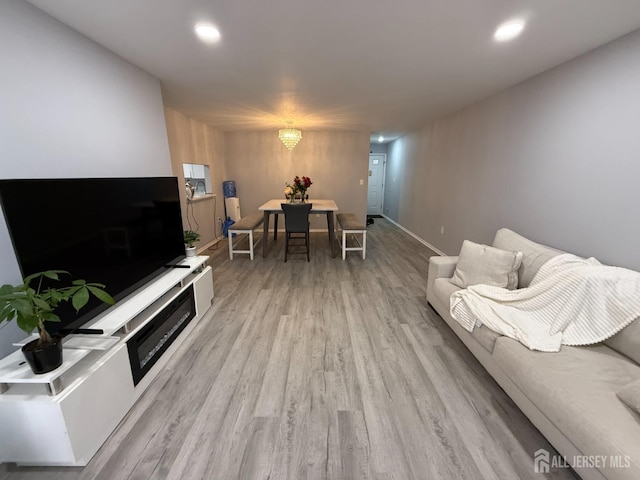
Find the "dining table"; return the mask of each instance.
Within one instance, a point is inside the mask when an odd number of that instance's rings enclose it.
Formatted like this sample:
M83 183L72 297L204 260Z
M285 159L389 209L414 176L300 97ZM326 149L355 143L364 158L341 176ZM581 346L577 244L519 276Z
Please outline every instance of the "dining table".
M258 210L264 213L262 244L263 252L263 258L266 258L268 246L268 234L270 219L270 215L274 214L274 241L277 240L278 224L278 216L283 213L281 206L282 203L288 203L288 200L280 199L271 199L259 207ZM330 244L330 249L332 257L336 257L335 246L334 214L338 209L336 202L330 199L313 199L306 202L311 203L312 207L309 213L322 214L326 214L329 240Z

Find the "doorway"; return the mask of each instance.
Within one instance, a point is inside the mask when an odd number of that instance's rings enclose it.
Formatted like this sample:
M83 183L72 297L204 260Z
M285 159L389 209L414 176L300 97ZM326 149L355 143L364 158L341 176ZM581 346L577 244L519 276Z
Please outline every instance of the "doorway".
M369 155L369 169L368 190L367 211L367 215L383 215L384 190L385 169L386 161L386 154L381 154L378 153Z

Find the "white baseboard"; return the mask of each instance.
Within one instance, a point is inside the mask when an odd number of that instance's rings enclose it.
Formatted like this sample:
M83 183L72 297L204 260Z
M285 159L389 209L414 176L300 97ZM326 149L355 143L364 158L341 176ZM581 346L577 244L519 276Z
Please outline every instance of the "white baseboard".
M227 239L223 236L219 236L201 247L197 250L197 255L207 255L207 251L209 248L223 240Z
M441 256L448 256L446 254L417 235L387 216L383 215L384 218L414 238L422 244L435 252ZM212 246L222 241L226 241L228 239L223 236L219 236L197 250L197 255L206 255L207 250ZM327 233L328 229L310 229L310 233ZM278 229L278 233L284 233L285 229ZM273 234L273 228L269 229L269 234ZM258 229L261 234L263 229Z
M420 237L387 216L383 215L384 218L414 238L421 243L441 256L448 256L446 254L435 247Z

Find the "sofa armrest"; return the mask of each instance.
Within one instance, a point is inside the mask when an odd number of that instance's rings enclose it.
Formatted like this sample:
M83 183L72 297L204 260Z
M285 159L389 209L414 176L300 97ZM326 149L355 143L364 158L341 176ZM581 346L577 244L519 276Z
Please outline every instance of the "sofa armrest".
M436 278L450 278L453 276L459 257L457 256L433 256L429 258L429 265L427 281L427 301L431 303L433 284Z
M428 277L433 279L442 277L449 278L453 276L459 257L457 256L432 256L429 260L429 264Z

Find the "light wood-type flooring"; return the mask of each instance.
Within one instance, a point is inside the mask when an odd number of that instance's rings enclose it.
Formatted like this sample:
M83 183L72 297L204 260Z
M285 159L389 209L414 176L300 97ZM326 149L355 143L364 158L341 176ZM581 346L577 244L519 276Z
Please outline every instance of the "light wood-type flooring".
M381 217L368 230L368 248L366 261L355 251L344 261L329 256L326 234L312 233L310 262L302 255L293 255L285 265L282 234L263 260L260 246L253 262L244 254L229 262L226 242L211 252L216 296L211 310L86 468L47 468L0 466L0 480L165 479L381 479L540 479L533 471L533 451L552 448L425 301L428 260L433 252ZM576 478L570 470L559 469L545 478Z

